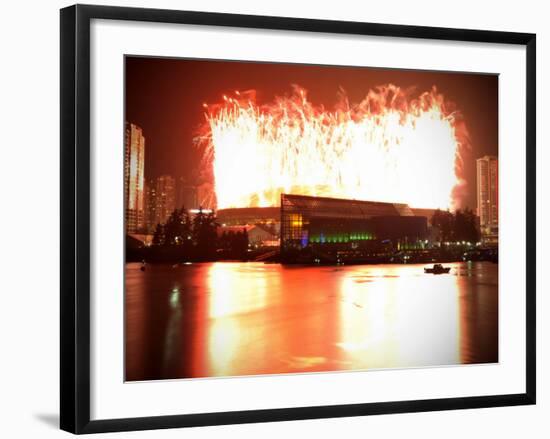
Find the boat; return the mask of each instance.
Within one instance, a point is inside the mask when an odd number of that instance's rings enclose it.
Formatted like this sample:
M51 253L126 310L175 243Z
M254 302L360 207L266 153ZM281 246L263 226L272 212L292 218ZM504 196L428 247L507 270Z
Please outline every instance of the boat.
M427 273L436 274L440 274L449 273L451 267L444 267L440 264L434 264L432 268L424 268L424 272Z

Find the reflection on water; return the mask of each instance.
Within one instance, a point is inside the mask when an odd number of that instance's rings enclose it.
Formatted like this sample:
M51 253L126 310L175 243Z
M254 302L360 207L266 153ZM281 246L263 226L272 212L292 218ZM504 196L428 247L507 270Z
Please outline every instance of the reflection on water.
M498 361L498 264L482 263L453 263L450 274L436 275L423 274L423 265L372 265L336 267L287 267L276 264L250 263L207 263L175 266L167 265L150 265L143 273L137 264L126 264L126 379L137 380L307 372L485 363Z

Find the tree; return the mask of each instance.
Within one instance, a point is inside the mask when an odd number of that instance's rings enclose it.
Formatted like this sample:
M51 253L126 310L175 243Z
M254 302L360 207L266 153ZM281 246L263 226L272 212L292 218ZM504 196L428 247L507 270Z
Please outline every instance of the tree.
M163 225L159 223L156 227L153 237L152 245L159 246L164 245L165 241L164 225L163 227Z
M439 242L446 241L451 241L453 238L453 224L454 222L452 213L448 211L442 211L438 209L434 213L432 219L432 225L438 228L440 232L439 237Z
M248 247L248 235L245 227L240 231L224 231L218 240L218 248L223 250L225 257L236 259L246 259Z
M190 247L190 240L192 236L192 227L190 218L183 206L181 209L176 209L172 212L165 225L165 245L177 245Z
M474 212L468 208L463 209L465 210L458 209L453 213L446 211L436 210L432 218L432 225L440 229L440 241L463 242L477 242L479 239L479 231L477 225L477 218Z
M217 239L217 229L218 225L216 222L216 218L214 212L206 213L200 208L198 213L195 216L192 222L192 229L193 243L194 243L197 255L202 259L210 259L215 255Z
M460 210L460 209L455 212L455 223L454 227L455 231L455 237L456 241L477 242L479 239L479 232L477 226L477 221L476 216L472 210L468 208L463 209L465 210Z
M481 236L479 228L478 220L477 216L473 210L467 208L465 212L468 218L468 232L470 237L469 241L475 242L479 241Z
M245 259L247 255L248 245L248 235L246 229L247 228L243 228L241 232L237 231L234 235L232 240L231 245L232 252L236 258Z

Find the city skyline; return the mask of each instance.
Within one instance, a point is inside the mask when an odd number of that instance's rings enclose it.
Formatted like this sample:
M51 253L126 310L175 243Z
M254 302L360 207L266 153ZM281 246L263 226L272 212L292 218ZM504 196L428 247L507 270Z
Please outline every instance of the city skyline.
M186 178L182 177L177 178L166 173L155 178L146 179L144 171L145 167L142 159L145 139L142 129L133 123L126 122L125 173L125 204L128 212L131 200L129 194L134 194L133 199L138 200L141 195L134 189L140 186L144 188L142 192L143 199L139 202L143 207L140 219L141 226L150 232L157 224L165 222L170 214L174 209L184 207L191 209L202 207L206 209L217 209L211 198L212 186L209 182L201 185L190 184ZM476 204L475 211L480 220L481 230L488 234L493 233L498 235L498 157L486 155L476 159ZM132 177L131 163L136 170ZM431 209L417 209L410 207L418 211ZM132 161L132 151L135 157ZM139 201L132 201L133 205ZM132 222L127 220L128 225Z
M125 195L126 229L127 233L145 233L150 235L154 234L159 225L164 225L175 210L184 207L189 211L199 208L209 209L216 209L212 196L213 187L208 183L197 185L189 184L185 178L176 178L166 174L146 181L145 177L144 154L145 138L140 127L127 121L126 125L125 150ZM475 213L479 221L479 228L483 242L489 244L498 243L498 157L486 155L476 159L476 204ZM409 209L412 216L424 216L426 212L432 212L425 217L430 224L435 210L431 209L417 209L413 207L404 205L404 209Z

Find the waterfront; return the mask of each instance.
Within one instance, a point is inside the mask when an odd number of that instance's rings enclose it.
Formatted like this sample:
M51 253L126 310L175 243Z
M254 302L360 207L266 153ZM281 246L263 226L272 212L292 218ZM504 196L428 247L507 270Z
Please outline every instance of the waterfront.
M314 266L284 266L279 264L215 262L174 265L150 265L142 272L139 264L127 263L126 268L126 380L142 380L390 368L416 367L498 362L498 265L488 262L450 263L451 274L436 275L424 274L422 264L400 265Z

